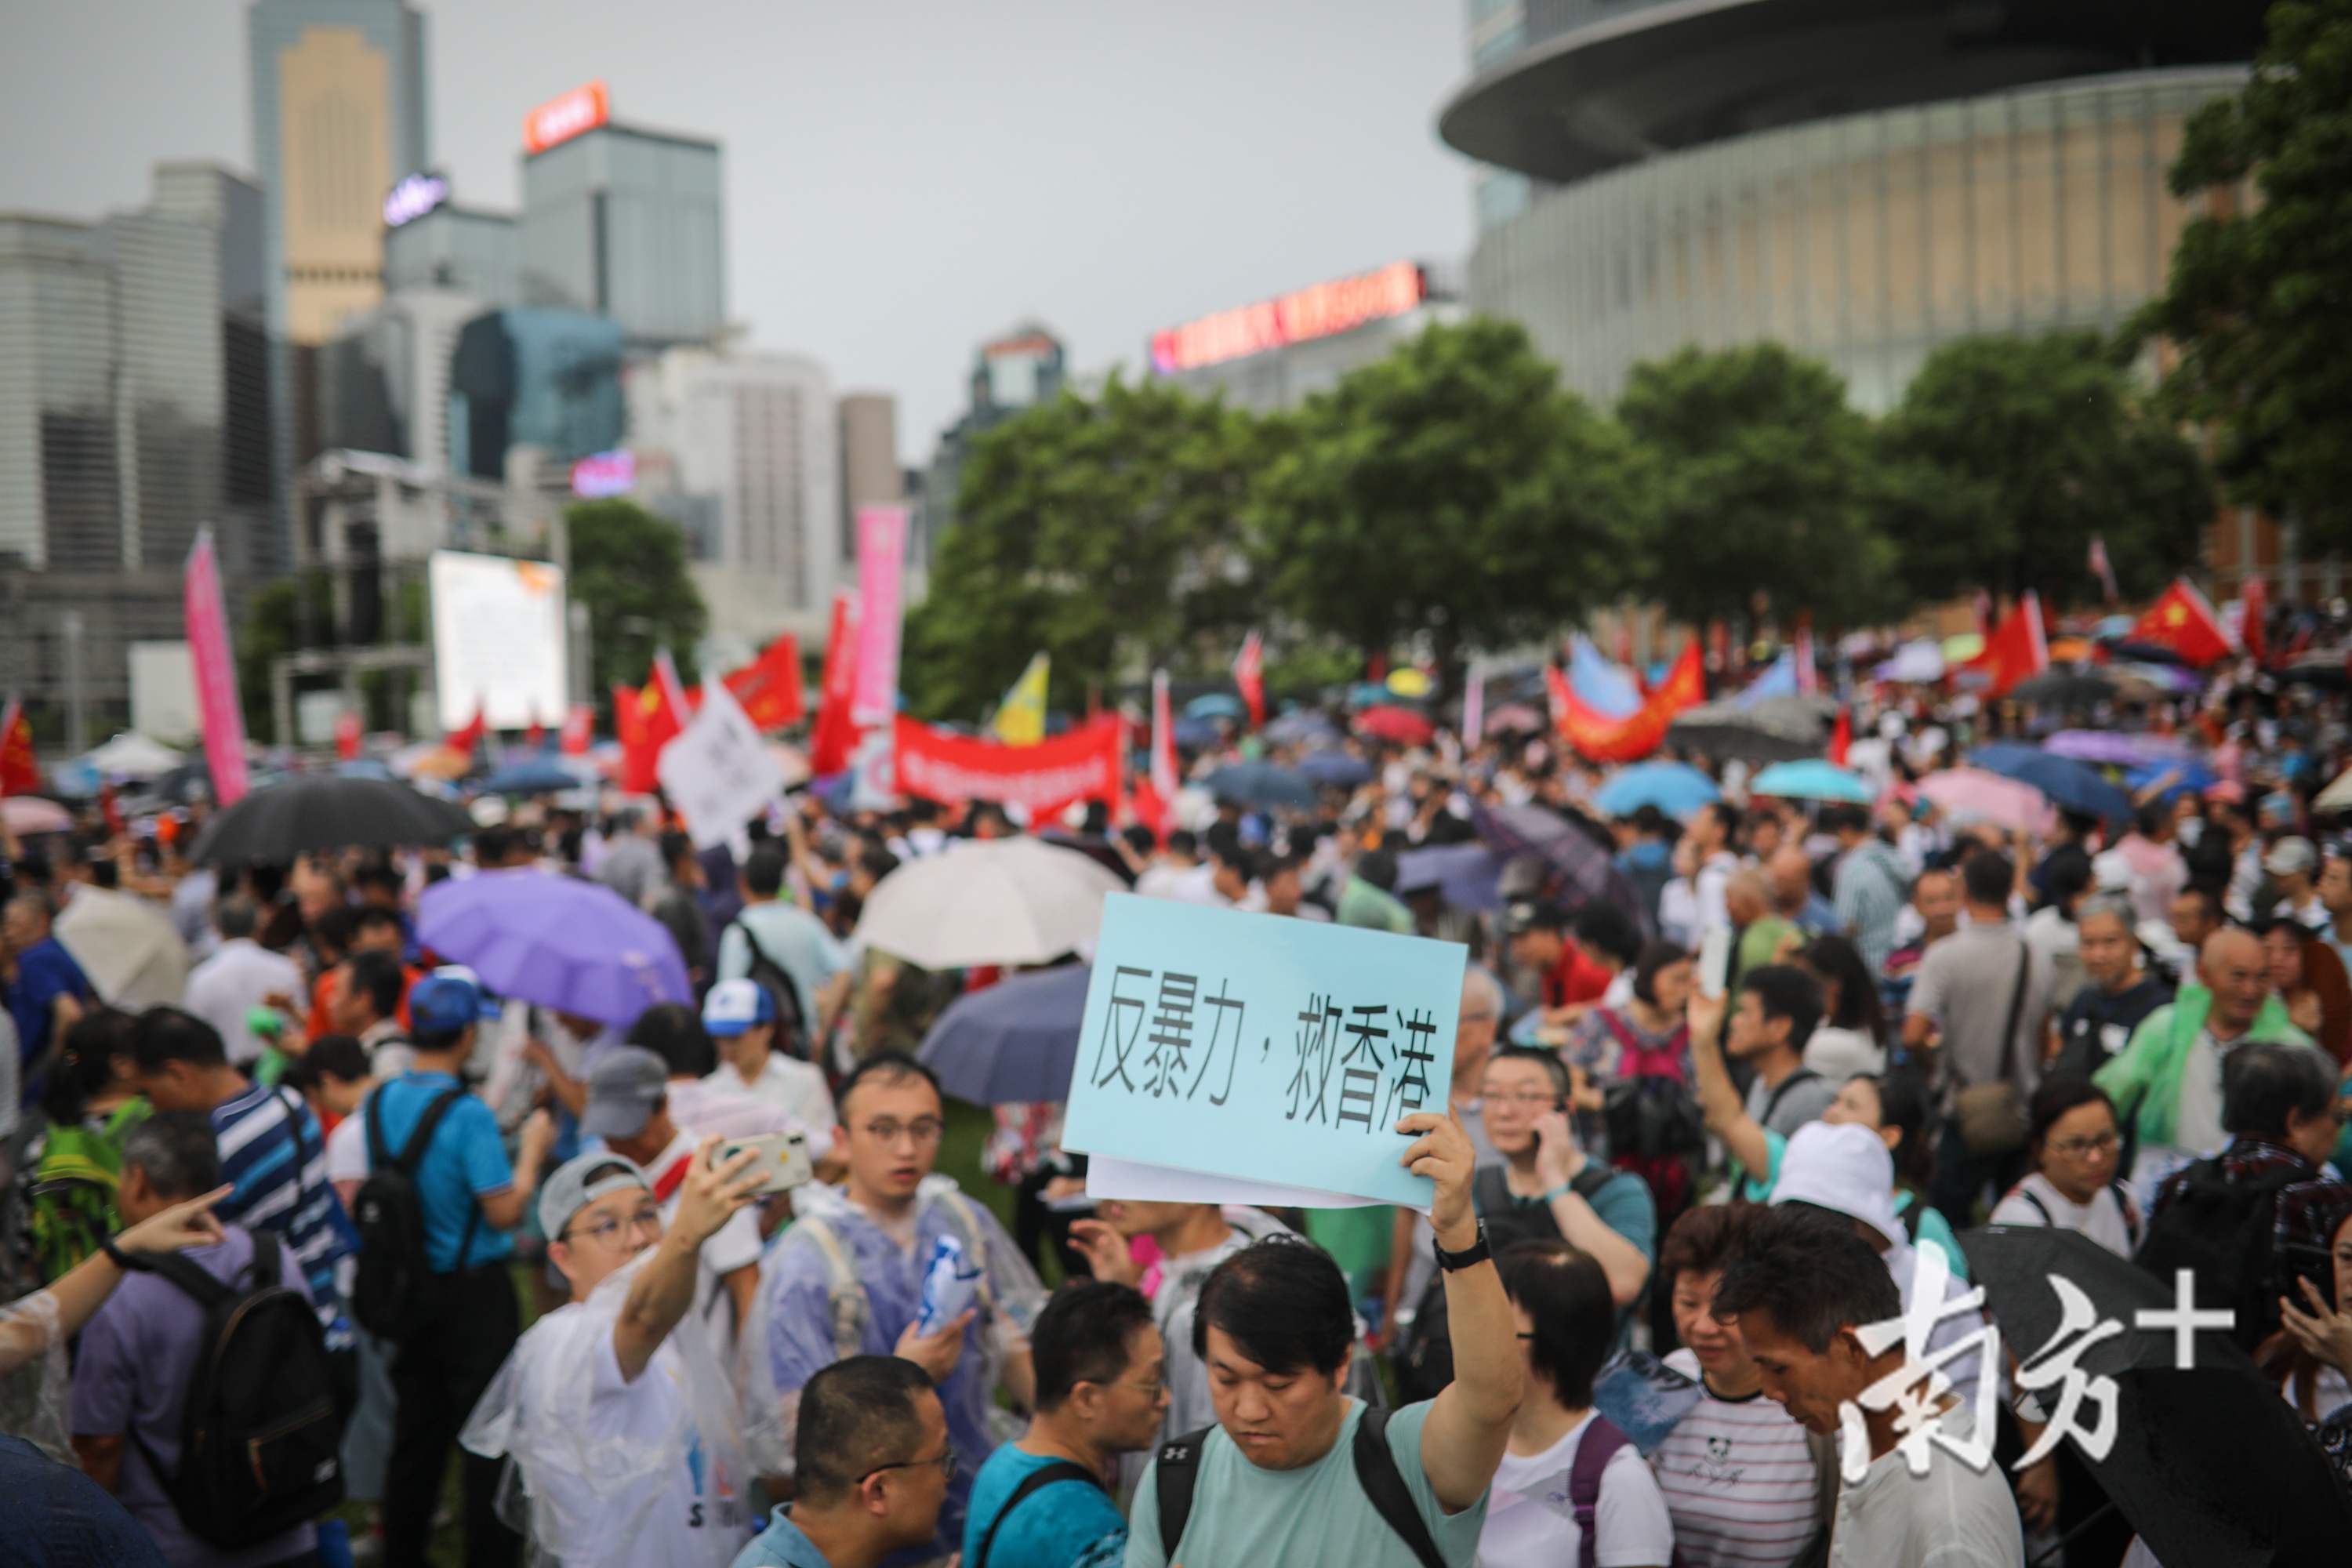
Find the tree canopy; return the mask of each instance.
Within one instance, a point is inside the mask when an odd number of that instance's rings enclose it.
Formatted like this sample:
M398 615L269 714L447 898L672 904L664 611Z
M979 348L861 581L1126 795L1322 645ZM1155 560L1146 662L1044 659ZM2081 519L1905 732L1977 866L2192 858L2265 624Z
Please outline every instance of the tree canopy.
M591 682L600 697L616 683L641 684L658 648L670 647L684 680L694 680L693 648L707 628L707 610L688 570L684 536L676 525L625 498L575 503L565 510L571 552L569 587L570 597L587 605L591 620Z
M2189 220L2173 253L2168 289L2137 319L2140 331L2160 334L2178 356L2162 384L2168 408L2181 417L2208 424L2214 436L2215 465L2233 497L2304 525L2313 542L2325 547L2352 544L2352 449L2340 432L2352 403L2352 0L2274 0L2266 13L2266 38L2243 91L2208 105L2190 118L2169 182L2177 196L2214 198L2209 212Z

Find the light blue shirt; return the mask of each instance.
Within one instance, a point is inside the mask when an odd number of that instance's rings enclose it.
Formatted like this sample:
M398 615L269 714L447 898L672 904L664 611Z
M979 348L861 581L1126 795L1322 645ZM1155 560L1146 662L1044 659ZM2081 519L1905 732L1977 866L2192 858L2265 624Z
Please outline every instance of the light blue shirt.
M1076 1478L1049 1482L1024 1498L1016 1510L997 1523L1004 1506L1029 1475L1061 1461L1052 1457L1032 1455L1009 1443L998 1448L981 1468L973 1482L963 1539L963 1562L971 1568L981 1568L978 1552L992 1524L995 1529L985 1568L1115 1568L1124 1560L1128 1524L1109 1494L1102 1487Z
M828 1561L789 1518L789 1503L772 1510L766 1528L741 1550L733 1562L732 1568L832 1568Z
M841 945L816 917L784 900L748 904L720 935L715 972L719 980L750 978L752 966L751 945L744 933L747 929L769 961L788 973L797 990L803 1020L814 1021L817 1015L817 995L826 981L847 968L847 957Z

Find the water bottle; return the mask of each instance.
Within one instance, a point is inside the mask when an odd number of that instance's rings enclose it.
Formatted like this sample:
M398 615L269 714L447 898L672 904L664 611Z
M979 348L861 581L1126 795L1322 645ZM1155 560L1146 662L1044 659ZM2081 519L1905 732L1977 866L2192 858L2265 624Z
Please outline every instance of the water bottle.
M921 1335L934 1334L966 1310L976 1296L982 1271L978 1264L967 1259L960 1243L950 1235L935 1237L924 1276L917 1331Z

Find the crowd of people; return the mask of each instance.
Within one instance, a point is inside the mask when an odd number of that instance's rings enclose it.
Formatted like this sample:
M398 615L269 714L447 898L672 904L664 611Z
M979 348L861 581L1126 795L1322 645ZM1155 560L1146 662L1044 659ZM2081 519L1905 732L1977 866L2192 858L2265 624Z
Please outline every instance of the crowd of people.
M0 1371L0 1485L50 1504L0 1515L0 1545L214 1568L344 1562L500 1563L1083 1568L1126 1564L1998 1565L2157 1561L2074 1444L2018 1464L2053 1418L2006 1364L1949 1360L1916 1407L1864 1402L1920 1346L1864 1331L1924 1311L1931 1354L1984 1331L1966 1236L1982 1225L2068 1230L2234 1311L2233 1338L2342 1469L2352 1458L2351 855L2311 807L2341 719L2247 692L2178 739L2182 766L2141 788L2127 821L2054 813L2030 826L1947 815L1912 786L1966 742L1932 708L1863 709L1875 805L1766 795L1742 763L1708 762L1705 804L1601 810L1610 774L1530 736L1328 743L1364 782L1270 810L1197 786L1258 740L1232 736L1195 757L1173 831L1051 824L1146 895L1460 942L1466 956L1446 1104L1399 1122L1401 1163L1431 1182L1430 1205L1343 1227L1328 1213L1088 1198L1055 1103L959 1108L915 1050L944 1004L1002 975L923 971L860 940L864 900L904 863L1034 827L993 806L867 811L796 793L730 848L699 851L655 803L524 808L455 844L247 867L190 867L165 843L108 833L6 845L0 1114L8 1173ZM601 882L669 933L695 994L616 1023L501 997L417 940L424 889L525 868ZM192 963L177 997L107 995L53 928L89 889L145 898L172 917ZM1566 880L1543 844L1501 853L1492 886L1466 887L1438 868L1496 809L1541 814L1607 879ZM1916 1466L1906 1424L1922 1409L1998 1459ZM793 1136L813 1179L777 1192L751 1145ZM224 1439L252 1453L251 1484L208 1484ZM940 1169L954 1127L987 1121L984 1150ZM941 1258L969 1290L935 1313ZM219 1368L281 1366L257 1388Z

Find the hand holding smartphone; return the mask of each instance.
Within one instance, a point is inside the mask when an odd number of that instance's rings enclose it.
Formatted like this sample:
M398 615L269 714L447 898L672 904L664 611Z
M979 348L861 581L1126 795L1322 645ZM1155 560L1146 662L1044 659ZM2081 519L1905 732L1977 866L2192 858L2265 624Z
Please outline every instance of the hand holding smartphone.
M772 1133L723 1142L715 1149L712 1162L715 1168L747 1149L756 1154L751 1169L763 1178L753 1192L763 1196L783 1193L808 1184L814 1179L813 1165L802 1133Z

